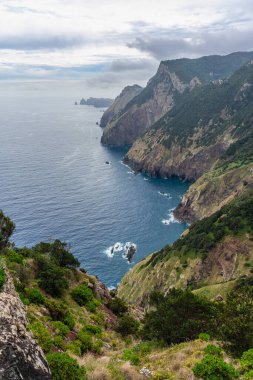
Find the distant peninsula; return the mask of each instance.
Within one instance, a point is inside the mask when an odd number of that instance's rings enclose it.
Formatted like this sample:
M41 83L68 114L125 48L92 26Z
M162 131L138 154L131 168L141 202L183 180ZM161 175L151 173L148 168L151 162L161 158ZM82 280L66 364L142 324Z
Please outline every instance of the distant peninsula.
M95 98L91 97L86 100L83 97L80 101L80 105L89 105L93 106L97 108L110 107L112 104L114 100L115 99L103 98ZM75 104L77 105L77 101Z

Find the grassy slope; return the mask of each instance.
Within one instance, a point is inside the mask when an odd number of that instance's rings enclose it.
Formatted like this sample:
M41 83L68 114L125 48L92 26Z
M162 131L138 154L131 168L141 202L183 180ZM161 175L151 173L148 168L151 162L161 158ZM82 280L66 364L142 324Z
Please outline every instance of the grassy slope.
M172 245L165 248L147 257L139 263L123 277L119 287L119 296L131 302L147 306L150 293L156 289L167 293L171 287L197 289L212 298L219 294L224 296L233 284L234 280L240 278L240 276L252 273L253 269L253 191L250 191L211 216L193 224L187 233Z

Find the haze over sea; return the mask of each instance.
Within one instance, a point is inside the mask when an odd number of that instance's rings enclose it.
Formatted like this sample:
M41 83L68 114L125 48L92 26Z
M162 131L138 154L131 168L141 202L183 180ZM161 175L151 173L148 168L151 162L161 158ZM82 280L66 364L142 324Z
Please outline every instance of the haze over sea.
M92 274L96 275L109 286L116 286L124 274L138 261L148 254L176 240L185 229L187 224L177 222L173 219L171 211L179 202L189 185L175 178L169 179L151 179L141 174L135 175L121 161L124 155L124 150L112 150L100 145L101 129L97 124L102 115L102 110L87 106L75 106L74 101L80 98L80 88L76 92L72 89L63 94L61 89L37 91L27 91L27 86L14 85L10 86L4 84L0 90L0 132L1 136L0 155L0 190L1 198L0 207L16 224L16 230L12 238L17 246L31 246L41 241L48 241L58 238L70 244L71 250L78 258L82 266ZM122 256L123 251L115 252L114 256L110 257L111 248L116 242L122 243L131 242L137 245L137 251L131 265Z

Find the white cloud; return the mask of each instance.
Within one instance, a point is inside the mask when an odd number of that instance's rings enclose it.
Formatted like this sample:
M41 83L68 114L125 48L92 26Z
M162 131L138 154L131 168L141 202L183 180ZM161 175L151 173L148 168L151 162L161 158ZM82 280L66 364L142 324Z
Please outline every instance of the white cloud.
M151 76L160 59L172 58L185 56L192 57L199 56L203 54L226 53L238 50L253 50L252 38L253 4L252 0L213 0L207 3L200 0L178 0L173 2L168 0L68 0L0 0L0 77L42 77L49 78L56 77L89 78L90 85L109 86L113 81L125 83L136 81L141 84Z

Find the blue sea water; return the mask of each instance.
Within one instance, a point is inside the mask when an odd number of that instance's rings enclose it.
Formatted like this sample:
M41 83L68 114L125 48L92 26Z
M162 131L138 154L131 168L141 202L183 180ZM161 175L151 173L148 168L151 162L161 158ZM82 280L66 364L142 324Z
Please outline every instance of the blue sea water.
M1 96L0 109L0 208L16 222L16 229L12 239L17 246L31 246L41 241L49 241L56 238L62 239L70 244L72 252L77 256L84 268L98 277L109 286L115 286L126 272L137 262L148 254L176 240L186 227L185 223L178 223L173 219L171 211L179 202L189 185L175 178L169 179L151 179L141 174L135 176L129 168L122 164L123 150L110 150L100 144L101 128L95 124L102 116L101 110L88 106L74 106L74 99L69 97L31 96ZM137 251L131 264L122 256L122 251L115 252L114 256L110 258L111 248L117 242L123 243L130 242L137 244Z

